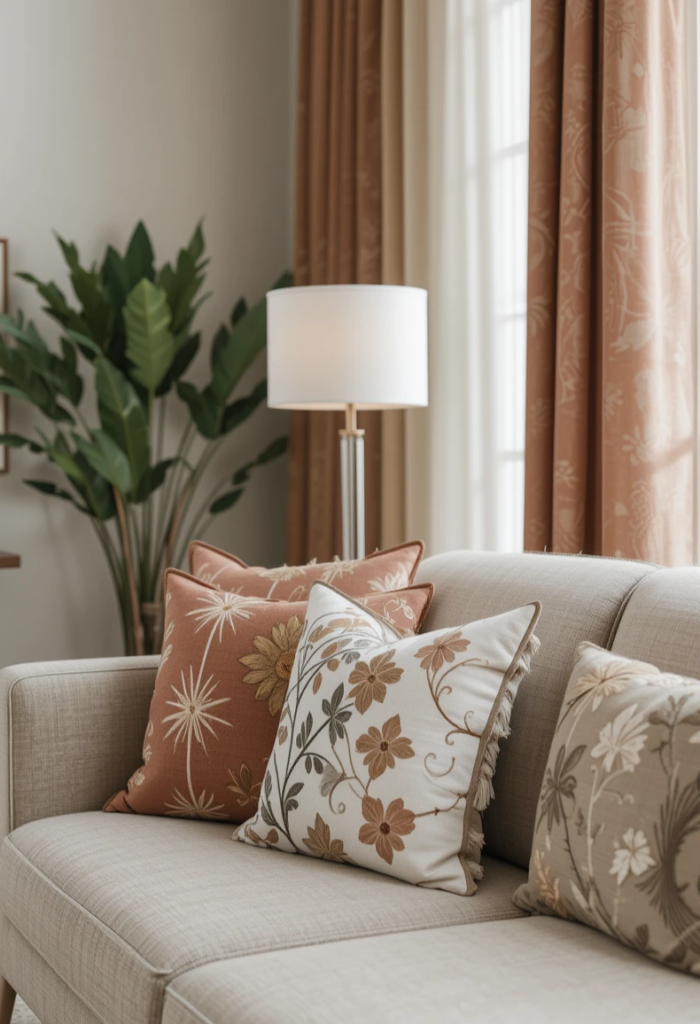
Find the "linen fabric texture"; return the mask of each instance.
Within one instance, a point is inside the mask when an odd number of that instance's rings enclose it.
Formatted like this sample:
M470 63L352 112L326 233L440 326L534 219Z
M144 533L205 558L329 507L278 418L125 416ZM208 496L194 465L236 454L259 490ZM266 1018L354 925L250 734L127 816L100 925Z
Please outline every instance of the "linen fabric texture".
M17 931L37 953L29 968L41 959L89 1007L101 1024L161 1024L164 988L173 978L209 961L240 956L247 965L253 954L305 945L318 949L318 944L389 932L522 917L511 896L526 875L521 868L490 860L478 900L461 900L439 890L422 891L382 875L308 858L290 858L231 842L231 826L209 822L87 812L33 822L15 831L0 847L1 897L4 918L15 927L2 932L3 964L13 964L9 980L22 982L18 991L30 992L22 960L27 944L10 954L8 947ZM83 1024L82 1016L46 1017L47 1024Z
M466 626L405 638L366 608L322 583L314 584L276 740L265 775L258 813L236 833L242 842L363 866L419 885L472 895L482 874L480 852L483 842L480 815L490 800L499 739L507 734L512 701L537 643L532 634L540 611L538 603Z
M700 890L697 883L700 858L700 681L660 671L654 665L621 657L584 642L581 646L567 689L542 786L528 880L513 897L520 908L583 922L667 965L700 976Z
M221 590L176 570L166 571L164 643L143 744L143 763L132 775L126 787L106 802L104 810L242 822L255 812L267 761L273 746L306 610L306 601L272 601ZM409 621L418 629L428 608L433 591L431 585L410 588L399 593L379 593L365 599L378 615L395 613L403 631Z
M199 541L193 541L188 549L192 575L216 586L250 596L272 599L308 600L311 585L317 580L333 585L342 592L357 598L369 594L403 589L412 583L424 552L423 543L417 540L383 551L378 551L362 559L350 561L313 562L302 566L283 566L275 568L250 567L235 556Z

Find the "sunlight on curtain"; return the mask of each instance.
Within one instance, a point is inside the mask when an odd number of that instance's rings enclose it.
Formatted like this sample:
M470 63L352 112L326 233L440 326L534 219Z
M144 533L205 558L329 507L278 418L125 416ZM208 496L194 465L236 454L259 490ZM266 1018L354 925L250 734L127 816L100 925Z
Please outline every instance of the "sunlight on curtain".
M409 532L422 535L430 552L462 548L522 550L523 521L526 323L527 196L530 0L430 0L427 11L428 63L428 256L425 276L430 298L430 407L425 414L412 414L407 435L408 512Z

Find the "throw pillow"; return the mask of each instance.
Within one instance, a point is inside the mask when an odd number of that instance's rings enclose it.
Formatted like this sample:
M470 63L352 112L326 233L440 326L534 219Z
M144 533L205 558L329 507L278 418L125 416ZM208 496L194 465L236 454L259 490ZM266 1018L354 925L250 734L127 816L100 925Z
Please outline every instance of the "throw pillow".
M621 658L586 642L578 647L577 658L567 689L541 789L528 882L517 890L514 901L523 909L581 921L670 966L700 975L700 888L697 871L700 864L700 681L663 673L650 664Z
M507 734L512 701L535 643L532 632L539 614L539 605L532 605L486 620L404 639L367 609L322 583L312 586L307 613L275 744L266 773L257 815L236 833L240 841L367 867L418 884L471 895L481 874L480 851L483 840L479 816L490 800L499 738Z
M336 560L328 563L313 563L303 566L283 566L271 569L247 566L241 559L196 540L190 546L189 552L191 573L195 576L229 591L271 599L308 600L311 584L317 580L331 584L344 593L357 597L372 593L400 590L412 583L425 547L421 541L412 542L384 551L378 551L361 560L351 561Z
M306 602L271 601L224 592L173 569L166 573L164 646L155 686L143 748L143 765L133 774L126 787L109 801L104 810L242 821L255 812L260 787L274 739L306 611ZM369 607L380 613L396 614L402 629L409 620L418 628L429 606L433 588L429 585L393 594L377 594L366 599Z

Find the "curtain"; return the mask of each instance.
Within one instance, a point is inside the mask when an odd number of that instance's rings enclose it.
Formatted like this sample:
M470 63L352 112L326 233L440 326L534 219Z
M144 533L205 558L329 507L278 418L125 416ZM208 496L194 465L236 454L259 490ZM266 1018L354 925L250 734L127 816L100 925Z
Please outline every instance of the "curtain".
M301 0L297 124L295 284L378 283L381 279L381 0ZM294 412L290 424L287 560L295 564L314 558L327 561L341 551L339 440L340 415L323 412ZM379 544L381 516L381 414L361 413L359 425L366 430L366 540L368 552Z
M693 557L694 352L692 338L690 200L687 166L687 94L685 88L686 0L602 0L561 3L557 0L533 0L530 139L525 547L638 558L670 564L687 564Z
M405 414L405 529L408 536L422 536L430 553L463 547L509 550L522 548L524 437L528 101L530 0L405 0L402 10L403 86L403 282L429 288L430 407Z

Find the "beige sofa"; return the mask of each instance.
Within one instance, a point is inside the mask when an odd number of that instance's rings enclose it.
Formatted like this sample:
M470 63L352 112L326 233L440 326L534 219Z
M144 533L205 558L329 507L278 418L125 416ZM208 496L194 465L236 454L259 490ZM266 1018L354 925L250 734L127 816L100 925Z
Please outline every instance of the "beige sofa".
M5 836L0 853L2 1024L16 989L45 1024L255 1024L351 1022L536 1022L700 1021L700 981L669 970L579 924L524 916L512 903L511 894L525 878L540 782L576 645L585 639L683 674L700 676L700 569L666 570L645 564L553 555L502 555L461 552L434 557L424 562L418 579L436 584L436 597L425 629L464 623L539 599L541 650L515 702L510 739L503 744L495 780L496 798L485 818L485 879L472 899L415 887L359 869L232 843L230 825L100 813L100 807L138 765L157 659L126 659L17 666L0 673L4 780L0 788L0 819Z

